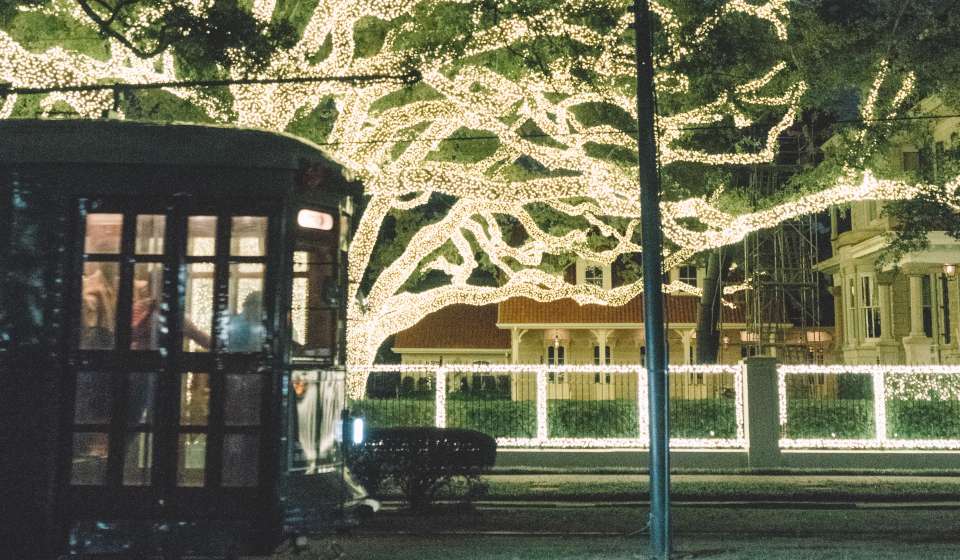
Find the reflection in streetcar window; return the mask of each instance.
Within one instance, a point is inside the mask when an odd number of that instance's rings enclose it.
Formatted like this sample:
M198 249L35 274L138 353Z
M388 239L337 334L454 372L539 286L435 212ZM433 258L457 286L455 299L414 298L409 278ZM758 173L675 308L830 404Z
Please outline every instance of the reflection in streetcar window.
M217 218L214 216L190 216L188 219L187 256L214 256L215 252L215 242Z
M222 329L224 340L223 348L228 352L256 352L261 350L266 337L266 330L264 324L263 294L265 265L258 263L233 263L229 268L228 307L224 316L224 328Z
M162 275L163 267L161 263L135 263L132 295L133 299L131 310L131 342L130 349L135 350L159 350L160 321L159 321L162 296Z
M295 411L291 420L291 429L294 446L291 470L302 470L309 474L329 470L338 457L336 444L341 438L340 412L344 405L344 376L342 372L312 372L295 372L291 377L292 392L296 402Z
M116 313L119 278L119 262L88 262L84 264L82 286L82 319L79 345L81 349L106 350L114 348L115 340Z
M231 256L264 256L266 252L267 217L236 216L232 218L231 233Z
M123 218L122 214L91 213L86 216L85 225L84 253L89 254L116 254L120 252Z
M136 233L135 250L138 255L159 255L164 253L164 240L166 219L165 215L138 215L136 223Z

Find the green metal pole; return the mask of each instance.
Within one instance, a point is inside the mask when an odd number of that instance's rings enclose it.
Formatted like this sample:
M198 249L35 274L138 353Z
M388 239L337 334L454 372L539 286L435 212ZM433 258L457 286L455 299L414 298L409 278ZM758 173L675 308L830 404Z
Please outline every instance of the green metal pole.
M671 548L669 490L669 448L667 364L664 324L662 278L662 231L655 117L654 80L652 56L652 25L648 0L636 0L634 25L636 38L639 175L640 189L644 301L644 324L648 380L649 424L650 517L649 522L651 559L662 560L669 558Z

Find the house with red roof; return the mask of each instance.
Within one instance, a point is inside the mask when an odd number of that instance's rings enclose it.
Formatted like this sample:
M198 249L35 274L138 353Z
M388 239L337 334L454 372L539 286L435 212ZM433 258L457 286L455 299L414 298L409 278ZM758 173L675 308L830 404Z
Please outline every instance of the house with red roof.
M542 302L515 296L500 303L482 306L452 305L428 315L417 324L397 334L392 348L405 364L492 364L609 365L643 364L645 357L643 314L643 296L639 295L622 306L582 305L571 299ZM599 399L636 398L636 377L594 373L551 374L549 381L550 398ZM690 294L670 294L665 296L665 315L668 339L670 364L690 364L694 360L700 297ZM741 333L747 328L743 304L722 306L720 363L735 363L747 354L749 343L741 344ZM614 284L609 267L578 267L576 281L590 282L608 289ZM514 399L534 399L535 393L532 376L524 382L511 382ZM717 390L704 381L704 376L694 374L685 392L691 396ZM671 276L696 286L697 270L675 270Z

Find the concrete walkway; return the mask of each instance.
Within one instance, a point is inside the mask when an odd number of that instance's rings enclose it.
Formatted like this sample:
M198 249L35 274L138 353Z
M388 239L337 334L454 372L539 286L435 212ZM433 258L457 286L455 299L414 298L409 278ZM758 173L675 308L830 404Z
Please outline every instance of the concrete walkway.
M845 475L767 474L672 474L671 481L677 483L727 483L731 482L763 484L774 482L780 484L802 486L838 484L856 484L865 485L885 483L890 484L927 484L960 485L960 476L906 475ZM568 474L493 474L484 476L485 480L537 485L552 485L589 482L602 483L646 483L650 479L648 474L605 474L572 473Z
M492 560L542 559L547 560L640 560L648 558L648 541L642 538L526 537L454 537L396 536L374 538L366 537L311 542L309 549L299 554L291 552L274 556L274 560L447 560L451 559ZM921 543L886 540L849 540L772 537L746 539L705 537L676 539L671 558L679 560L948 560L960 558L960 547L951 543Z

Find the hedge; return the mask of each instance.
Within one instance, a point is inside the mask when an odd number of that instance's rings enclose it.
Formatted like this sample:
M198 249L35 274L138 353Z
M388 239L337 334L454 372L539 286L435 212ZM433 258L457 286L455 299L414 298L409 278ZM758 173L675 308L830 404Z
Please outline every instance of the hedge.
M947 439L960 438L960 402L953 400L942 401L904 400L892 400L887 402L887 425L888 437L896 439Z
M788 399L787 424L782 427L782 436L790 438L798 439L817 438L860 439L872 439L875 434L872 400L856 399Z
M574 438L593 437L630 438L639 436L636 400L604 400L592 401L550 399L548 403L549 436ZM536 403L530 400L522 401L482 399L447 398L447 426L477 430L495 437L532 438L536 436ZM733 438L736 433L734 402L730 399L684 400L672 399L670 404L671 412L671 434L675 437L700 438ZM352 405L354 412L365 416L368 427L432 426L436 418L433 400L400 398L396 399L369 399L354 401Z
M369 430L363 443L348 450L348 460L351 470L372 494L378 495L384 483L392 483L401 490L408 504L414 509L424 509L431 504L438 491L450 485L454 478L462 478L470 482L477 482L479 475L493 467L496 457L496 441L491 437L478 431L449 428L415 427L411 428L376 428Z
M782 429L783 437L802 439L811 438L867 439L875 437L873 401L869 399L794 399L788 400L788 422ZM548 403L549 436L577 438L595 437L630 438L638 436L636 400L609 400L589 401L550 399ZM458 397L447 400L447 427L474 429L495 437L533 438L536 434L536 402L486 398L470 399ZM888 437L896 439L923 439L960 438L960 401L890 400L887 404ZM670 431L674 438L733 438L736 434L734 399L670 399ZM365 416L369 427L433 426L435 421L434 400L423 397L410 398L368 399L352 402L354 411ZM855 388L846 394L858 394Z

